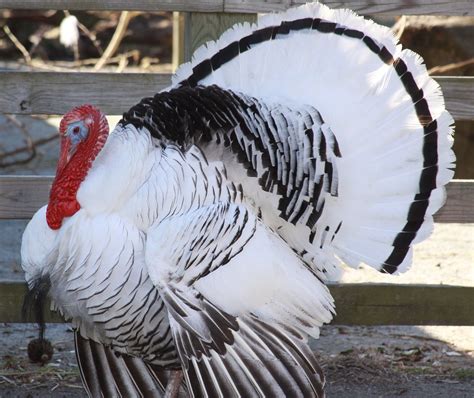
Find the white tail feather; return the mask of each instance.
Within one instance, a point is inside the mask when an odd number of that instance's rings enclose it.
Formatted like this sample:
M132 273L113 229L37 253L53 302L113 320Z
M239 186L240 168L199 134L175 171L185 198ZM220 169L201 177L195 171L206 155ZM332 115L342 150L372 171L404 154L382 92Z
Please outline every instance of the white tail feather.
M305 259L312 261L325 277L333 279L338 275L339 259L354 267L363 262L387 272L399 272L409 268L412 250L404 246L427 238L432 230L432 214L441 207L445 199L444 185L452 178L455 158L452 149L452 118L446 110L440 87L428 74L420 56L409 50L403 50L389 29L362 18L347 10L332 10L318 3L311 3L280 14L265 15L254 25L237 25L223 34L221 38L198 49L191 62L179 68L173 80L174 87L192 75L194 67L233 43L266 27L279 27L282 23L316 18L335 23L340 27L364 33L364 39L350 35L319 32L317 28L299 29L274 35L271 40L263 40L228 60L197 83L204 85L215 85L271 103L276 102L290 106L310 105L317 109L336 137L342 154L342 158L334 159L338 190L338 197L326 196L324 209L318 221L318 228L312 244L307 243L307 226L278 225L280 235L296 250L305 252ZM429 115L419 115L420 100L426 101ZM370 47L384 48L386 60ZM438 127L427 130L429 120L436 121ZM427 171L435 174L434 186L430 181ZM408 70L408 74L396 69L397 65ZM435 144L429 144L436 134ZM413 202L421 206L414 210ZM409 224L418 221L416 228ZM421 193L424 199L415 196Z

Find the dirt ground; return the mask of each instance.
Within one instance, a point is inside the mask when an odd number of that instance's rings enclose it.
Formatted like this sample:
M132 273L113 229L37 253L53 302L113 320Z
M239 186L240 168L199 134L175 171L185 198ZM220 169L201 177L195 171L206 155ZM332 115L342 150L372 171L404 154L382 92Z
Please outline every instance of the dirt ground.
M322 338L311 343L326 373L327 380L327 396L332 397L474 397L474 327L345 327L327 326L322 329ZM36 337L35 325L0 324L0 397L84 397L75 360L72 338L67 325L49 325L46 334L56 348L52 362L42 367L29 362L26 353L26 346L31 339ZM474 225L448 224L438 224L431 239L417 246L415 250L414 267L407 273L398 277L381 275L369 269L347 270L342 282L435 283L474 286ZM19 251L22 232L25 226L25 221L0 221L0 279L23 279L19 263ZM38 148L38 154L33 161L20 167L1 168L0 174L53 174L56 160L57 140ZM46 137L54 133L58 120L34 120L30 118L19 118L35 138ZM6 120L0 119L0 145L5 151L21 144L21 136L14 134L16 127Z
M311 343L324 369L327 379L327 397L457 397L472 397L474 393L474 363L473 352L462 350L453 345L431 337L421 329L413 327L341 327L329 326L324 328L320 339ZM0 397L20 397L27 398L48 396L53 397L86 397L80 383L78 369L76 364L72 336L68 325L49 325L46 336L54 343L55 353L51 362L43 367L27 361L26 346L29 340L36 337L36 327L32 325L3 325L0 329L0 339L3 343L0 352Z

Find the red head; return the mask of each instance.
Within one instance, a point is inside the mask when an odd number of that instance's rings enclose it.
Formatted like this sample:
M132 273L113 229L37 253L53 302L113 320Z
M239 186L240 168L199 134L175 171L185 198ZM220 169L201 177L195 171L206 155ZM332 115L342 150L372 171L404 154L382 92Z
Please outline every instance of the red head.
M59 129L60 137L60 153L55 179L52 186L46 216L49 227L53 229L60 229L64 217L70 217L79 210L80 206L76 199L76 195L80 185L85 178L94 160L106 142L109 130L106 118L98 109L90 105L86 104L73 109L62 118Z

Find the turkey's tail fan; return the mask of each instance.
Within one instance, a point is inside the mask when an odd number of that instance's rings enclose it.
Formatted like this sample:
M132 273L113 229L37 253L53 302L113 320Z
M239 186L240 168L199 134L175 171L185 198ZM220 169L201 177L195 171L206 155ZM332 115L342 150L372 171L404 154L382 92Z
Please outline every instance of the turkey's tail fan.
M432 231L433 215L445 201L445 185L452 178L455 158L451 149L453 119L446 110L439 85L429 77L422 59L415 53L402 49L390 31L347 10L331 10L323 5L313 3L277 14L261 17L256 25L238 25L223 34L218 41L209 43L197 50L192 61L177 71L171 88L217 85L241 96L241 121L260 141L257 146L249 133L235 139L259 178L242 177L244 192L255 192L257 180L261 192L254 195L264 217L295 250L329 279L335 278L341 261L355 267L363 262L381 271L391 273L403 272L411 265L412 244L425 239ZM321 119L309 127L305 120L312 111ZM277 180L278 190L269 182L271 178ZM267 173L269 167L275 168L272 176ZM296 111L285 113L282 106ZM305 107L311 111L300 112Z
M112 348L82 337L79 332L75 330L75 339L76 355L83 385L89 397L160 397L165 395L166 386L169 378L169 371L148 363L137 357L117 354ZM184 383L181 388L179 397L186 397Z

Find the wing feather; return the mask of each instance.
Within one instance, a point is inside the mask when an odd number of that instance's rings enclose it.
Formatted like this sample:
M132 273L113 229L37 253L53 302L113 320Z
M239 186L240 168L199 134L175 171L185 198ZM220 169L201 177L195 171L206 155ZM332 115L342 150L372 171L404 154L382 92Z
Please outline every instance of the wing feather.
M304 336L313 332L330 313L330 302L326 301L328 296L318 279L305 267L304 262L287 247L285 243L259 221L249 208L241 204L219 203L166 219L155 225L147 236L146 261L150 276L157 287L168 313L170 327L188 386L193 396L220 397L232 396L253 397L279 396L310 397L323 397L324 379ZM262 266L252 263L252 259L261 247L274 247L262 259ZM223 283L227 293L224 298L214 288ZM265 269L274 274L277 278L265 274ZM293 279L288 279L283 273L291 274ZM255 296L245 294L253 289ZM271 327L270 322L278 323ZM249 285L251 280L255 287Z

